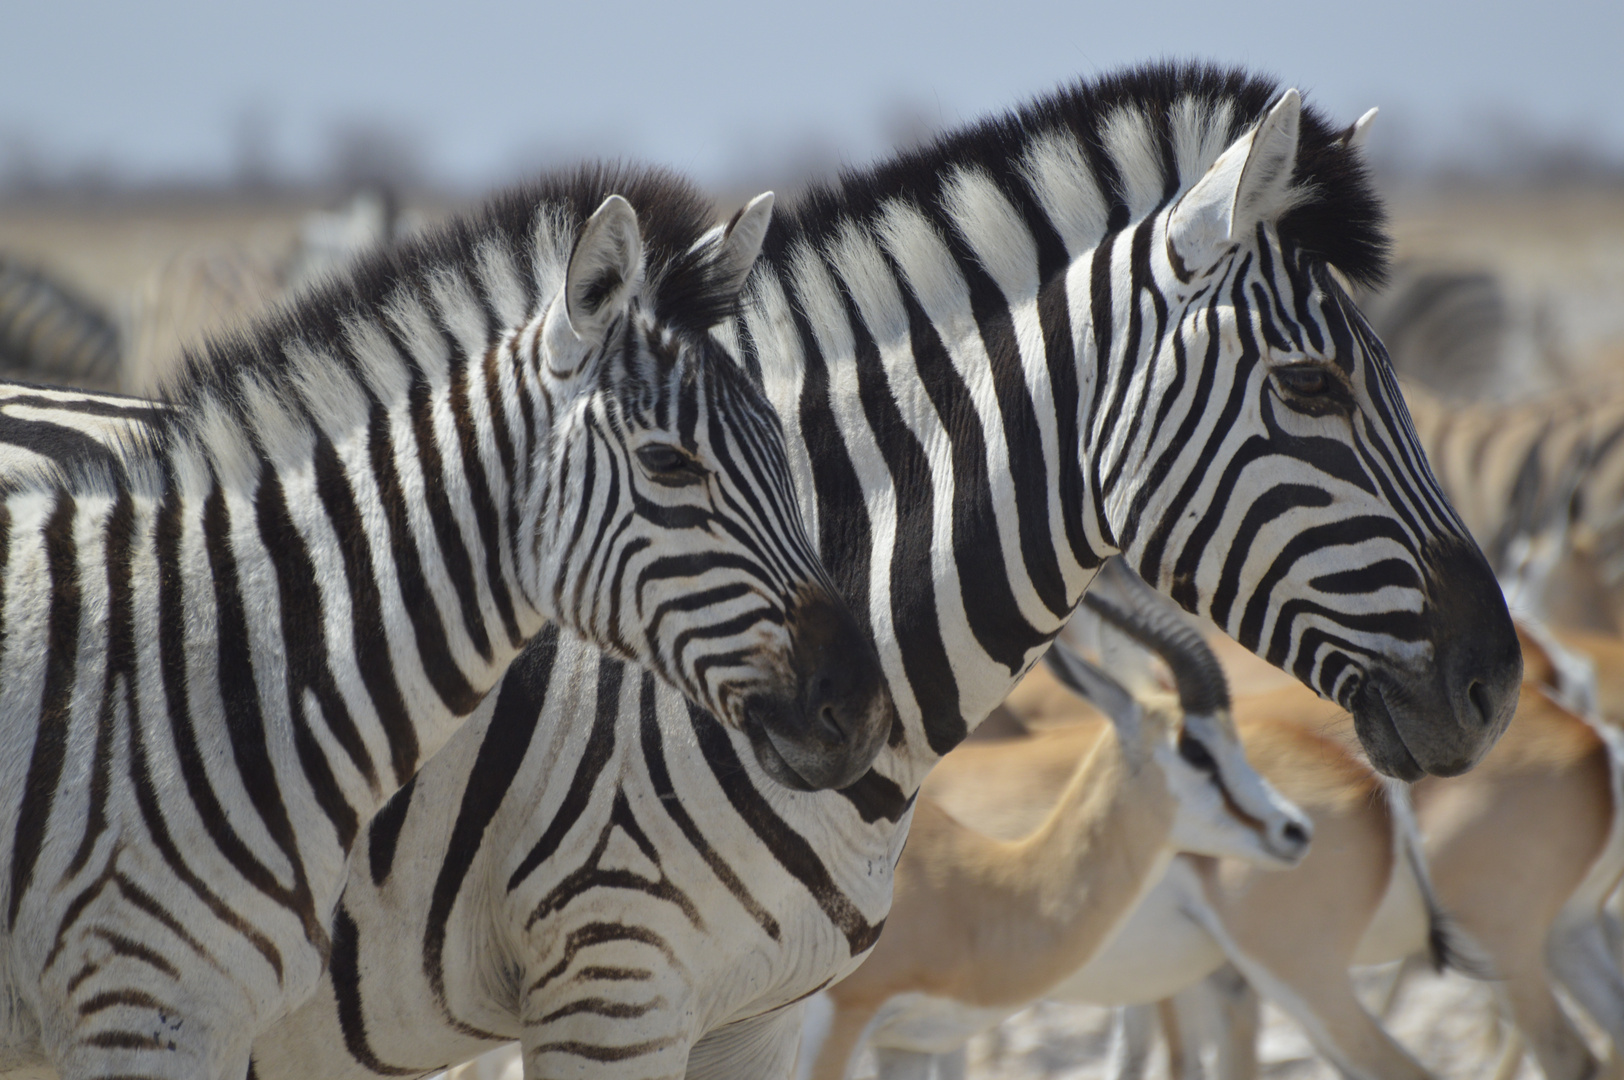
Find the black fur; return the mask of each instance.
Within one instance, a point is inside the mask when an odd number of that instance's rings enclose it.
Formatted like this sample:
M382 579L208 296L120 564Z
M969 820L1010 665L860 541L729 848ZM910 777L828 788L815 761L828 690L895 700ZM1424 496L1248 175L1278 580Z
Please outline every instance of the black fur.
M1161 145L1168 200L1179 192L1179 180L1174 171L1167 111L1185 95L1234 104L1227 142L1237 138L1278 100L1282 89L1273 81L1241 70L1196 63L1154 63L1073 84L1002 115L977 122L867 170L847 171L836 184L813 187L795 206L778 213L767 240L765 256L776 264L784 260L790 242L803 236L815 245L845 220L866 219L887 199L901 198L940 218L940 185L953 165L977 167L995 180L1012 203L1032 221L1033 197L1016 169L1023 149L1036 136L1057 131L1071 132L1093 165L1103 193L1114 203L1109 226L1117 229L1129 223L1115 170L1103 148L1100 126L1116 109L1126 106L1145 114ZM1311 188L1313 197L1283 216L1277 225L1283 244L1313 253L1361 285L1377 285L1385 278L1390 242L1385 230L1385 213L1358 152L1344 145L1346 129L1334 128L1316 111L1304 106L1294 180Z

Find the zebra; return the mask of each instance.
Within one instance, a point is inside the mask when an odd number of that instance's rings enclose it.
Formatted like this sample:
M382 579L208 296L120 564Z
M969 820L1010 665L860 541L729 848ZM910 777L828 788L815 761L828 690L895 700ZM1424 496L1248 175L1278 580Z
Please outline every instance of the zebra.
M852 969L879 935L918 783L1044 653L1104 559L1119 552L1147 581L1353 711L1373 762L1398 777L1463 771L1495 740L1515 702L1521 660L1496 579L1431 477L1382 349L1336 280L1379 277L1386 240L1355 146L1369 119L1338 132L1288 92L1239 71L1157 65L1079 84L817 191L773 221L738 315L713 332L766 388L784 422L794 478L823 560L877 642L901 724L862 781L836 792L796 793L770 782L742 740L657 682L574 640L536 647L438 758L385 808L353 854L329 973L315 997L254 1044L255 1079L414 1077L520 1038L527 1077L578 1074L608 1077L782 1075L794 1053L799 1000ZM593 716L591 733L557 723L562 716Z
M583 638L658 675L742 734L761 772L797 790L847 784L866 770L894 724L875 649L819 564L796 503L780 424L763 393L705 331L732 311L771 217L770 192L720 226L690 184L660 171L603 166L543 178L424 238L380 254L242 335L213 340L147 421L122 416L108 442L118 466L71 454L8 468L0 492L0 726L4 781L0 1070L51 1068L63 1077L243 1077L253 1036L313 991L330 952L346 855L372 815L469 716L532 636Z
M85 383L111 387L119 372L120 340L116 324L97 304L48 273L9 256L0 256L0 378L16 378L53 383Z
M116 394L0 381L0 485L21 478L34 482L48 476L61 484L91 464L113 473L122 469L122 449L151 437L170 409L166 402Z

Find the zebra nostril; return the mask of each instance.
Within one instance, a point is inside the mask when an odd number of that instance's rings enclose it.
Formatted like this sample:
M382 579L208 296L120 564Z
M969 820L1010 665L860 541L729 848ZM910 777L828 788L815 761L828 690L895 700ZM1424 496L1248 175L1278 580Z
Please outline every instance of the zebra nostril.
M1477 720L1484 725L1490 723L1494 715L1488 689L1481 680L1473 680L1467 689L1467 698L1476 714Z
M838 714L833 705L825 705L817 711L817 721L820 733L824 738L832 742L844 742L848 736L844 728L840 723Z

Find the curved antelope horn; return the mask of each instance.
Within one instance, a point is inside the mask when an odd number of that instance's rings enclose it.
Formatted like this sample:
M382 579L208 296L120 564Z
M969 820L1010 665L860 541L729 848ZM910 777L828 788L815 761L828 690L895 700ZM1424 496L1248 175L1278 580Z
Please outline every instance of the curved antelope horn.
M1062 642L1056 640L1045 657L1045 662L1061 683L1100 709L1121 732L1137 730L1140 714L1139 705L1133 696L1120 682L1092 663L1075 653Z
M1187 714L1211 715L1230 711L1230 698L1225 674L1217 657L1194 628L1187 624L1161 595L1154 591L1119 559L1112 558L1099 574L1115 586L1108 592L1086 592L1082 601L1094 612L1167 662L1174 679L1182 709Z

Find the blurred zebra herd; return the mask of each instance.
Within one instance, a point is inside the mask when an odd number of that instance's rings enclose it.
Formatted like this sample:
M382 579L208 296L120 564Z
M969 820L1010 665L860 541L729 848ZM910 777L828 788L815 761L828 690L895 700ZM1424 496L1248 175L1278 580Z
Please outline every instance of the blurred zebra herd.
M212 575L222 648L240 622L244 670L284 647L293 713L324 718L298 751L350 875L327 927L302 854L255 780L255 749L240 731L175 749L193 793L221 783L231 754L265 829L220 806L209 828L230 867L297 919L321 971L256 935L201 883L186 883L252 946L216 957L111 861L91 891L114 891L217 972L248 959L315 996L285 1017L267 997L241 1006L281 1018L272 1034L207 1064L216 1076L417 1076L447 1065L467 1080L521 1074L958 1078L997 1067L966 1048L1043 1000L1115 1009L1107 1059L1065 1063L1066 1075L1282 1076L1261 1052L1264 1001L1297 1022L1326 1067L1351 1078L1435 1076L1387 1029L1404 987L1430 965L1493 986L1503 1038L1469 1075L1617 1076L1624 1061L1624 972L1617 892L1624 864L1624 372L1561 370L1554 393L1520 394L1529 368L1554 364L1490 270L1401 261L1391 275L1329 272L1255 224L1259 262L1200 267L1205 222L1163 225L1168 275L1256 303L1260 341L1332 339L1367 357L1379 336L1404 391L1391 433L1348 424L1368 468L1355 483L1415 536L1463 525L1484 552L1517 621L1522 691L1508 728L1481 760L1370 759L1399 729L1411 686L1338 676L1379 615L1278 612L1213 538L1222 506L1160 567L1133 533L1106 512L1143 413L1174 407L1125 374L1110 403L1127 436L1089 463L1087 528L1032 513L1000 535L1014 588L928 619L949 655L934 669L899 617L894 647L855 646L874 618L839 599L876 586L864 567L820 565L819 553L909 543L909 516L963 515L952 485L999 453L990 441L935 477L934 499L860 535L835 512L884 486L875 473L935 469L929 424L908 416L921 450L873 447L874 474L826 460L864 429L838 406L786 408L760 385L760 356L872 357L905 405L903 362L869 339L833 340L819 323L897 324L965 369L964 340L1054 349L1056 310L1092 302L1096 320L1176 337L1139 238L1091 261L1088 297L1004 304L1020 258L1073 255L962 161L924 184L962 234L951 245L853 180L840 196L876 215L871 238L814 198L793 217L794 244L769 239L770 194L710 227L685 186L634 172L613 175L643 199L599 192L540 224L557 271L538 287L481 222L431 237L383 191L311 218L279 259L219 247L173 258L115 307L0 251L0 482L50 473L56 455L139 476L154 445L175 476L201 475L198 520L154 511L158 637L187 558ZM319 608L304 643L284 588L285 642L271 642L240 609L230 504L256 527L278 574L342 596L340 635L424 660L416 682L354 662L372 700L432 689L466 725L425 765L405 729L428 730L409 704L393 719L313 671L341 651ZM116 498L96 529L72 525L73 499L44 515L35 574L59 582L74 559L107 556L98 582L1 609L0 640L36 629L55 657L88 605L129 611L129 652L143 649L128 498ZM41 981L74 1001L92 1051L174 1052L183 1017L126 987L71 997L124 957L181 976L142 942L101 931L78 973L49 982L78 901L67 903ZM1233 150L1298 149L1298 97L1288 90L1228 144L1210 139L1152 181L1119 112L1102 123L1096 170L1162 214L1175 191L1292 173L1223 167ZM1439 599L1446 587L1391 556L1315 571L1314 595L1376 598L1403 619L1413 591L1452 613L1440 636L1493 640L1495 608ZM1334 550L1379 549L1384 531L1349 538L1295 517L1336 504L1327 481L1269 490L1222 541L1267 535L1270 514ZM1264 423L1327 477L1349 474L1298 420L1325 417L1325 372L1284 369L1286 407ZM927 696L979 647L1018 686L956 750L974 706ZM557 505L559 570L532 612L508 523ZM146 769L139 738L113 739L143 692L109 659L94 762ZM414 294L312 315L335 281L401 264L422 273ZM210 359L256 346L268 325L286 333L287 385L243 360L241 384L211 381ZM368 543L426 563L414 594L357 587ZM673 1001L699 1011L738 939L738 999L755 1010L657 1026ZM0 1072L38 1068L4 1047L57 1034L13 1006L0 1011ZM921 383L925 396L1017 427L1007 381L993 401ZM646 922L564 916L614 890L640 897ZM1022 180L1051 201L1059 143L1033 139ZM222 478L254 446L275 459L276 483L237 490ZM1480 680L1465 692L1466 741L1492 741L1496 710ZM1325 155L1353 153L1370 118L1335 134L1304 114L1303 139ZM568 416L586 433L530 465L515 451ZM1033 252L1005 250L973 224L1025 215ZM578 408L570 395L602 365L622 396ZM365 389L355 446L333 436L348 386ZM1456 516L1431 500L1404 440L1417 438ZM1307 313L1344 288L1369 321ZM346 501L358 460L378 484L378 507ZM198 451L170 429L175 407L205 416ZM319 544L326 520L353 520L369 541ZM158 1030L94 1026L120 1010L162 1017ZM1381 360L1369 378L1349 362L1348 393L1382 397ZM1187 609L1214 612L1216 591L1245 650ZM195 657L163 656L169 707ZM12 850L11 927L32 882ZM1374 964L1393 972L1382 1004L1354 972ZM1200 461L1240 492L1245 457ZM1113 550L1074 616L1061 600ZM618 1032L614 1042L569 1037L583 1015ZM414 607L458 613L442 643ZM1045 618L1060 634L1044 665L1006 661L1046 646ZM341 375L317 374L314 340L344 359ZM1417 547L1429 571L1453 558L1435 536ZM23 821L13 847L40 846L46 823ZM106 814L102 780L86 779L92 824ZM800 522L795 485L818 491L814 520ZM370 825L350 807L359 791L383 804ZM292 393L316 423L280 426ZM1279 220L1311 197L1277 188ZM43 683L89 676L48 660ZM686 808L726 808L728 833ZM225 715L269 693L250 680ZM63 880L90 864L94 825ZM670 538L686 529L711 538L689 553ZM527 390L521 359L557 382ZM1064 502L1068 475L1033 479ZM896 612L920 601L895 577ZM790 975L828 969L808 994ZM606 945L622 960L576 962ZM153 846L178 868L161 826Z

